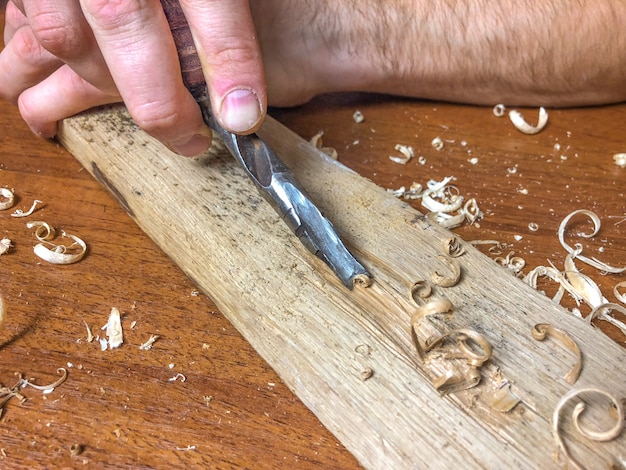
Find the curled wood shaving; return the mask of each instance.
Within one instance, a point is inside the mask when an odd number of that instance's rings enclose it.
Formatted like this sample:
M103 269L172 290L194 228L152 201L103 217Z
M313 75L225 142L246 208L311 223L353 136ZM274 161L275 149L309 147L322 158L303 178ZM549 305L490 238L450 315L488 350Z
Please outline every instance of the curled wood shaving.
M601 226L601 222L599 218L594 212L585 209L582 209L574 211L564 218L559 227L558 234L559 240L564 249L569 253L572 254L576 253L575 257L580 260L604 272L616 274L626 271L626 267L613 267L594 258L589 258L580 254L582 248L580 244L577 244L575 248L570 247L564 240L564 235L569 221L575 216L579 214L585 215L591 219L594 225L594 229L591 234L579 233L578 235L584 238L592 238L597 234Z
M26 217L32 215L38 205L39 204L43 202L39 200L34 200L34 201L29 210L25 212L20 209L18 209L10 215L13 217Z
M553 266L549 267L543 266L537 266L526 275L523 280L528 283L532 287L537 289L538 277L546 277L560 284L559 289L553 298L553 301L560 303L565 290L574 298L577 303L583 300L578 292L570 283L560 271Z
M15 201L15 197L13 191L6 188L0 188L0 198L1 196L0 205L0 210L6 210L10 208L14 205Z
M463 197L457 194L452 194L451 189L455 187L449 185L453 178L454 177L447 177L440 181L430 180L427 184L427 188L422 195L422 206L433 212L444 212L448 213L456 211L460 209L463 203ZM440 202L436 200L436 199L442 200Z
M626 308L618 304L612 303L607 302L594 308L591 312L586 318L586 319L591 326L593 320L597 317L612 324L622 331L623 334L626 335L626 324L616 319L609 315L610 312L615 311L619 312L626 317Z
M616 165L622 168L626 168L626 153L617 153L613 155L613 159Z
M21 394L20 390L26 387L30 387L44 392L45 393L50 393L67 379L67 370L63 368L57 369L57 373L62 375L61 378L53 383L46 385L38 385L34 384L28 380L23 378L22 374L16 373L18 379L13 387L8 387L0 386L0 417L2 414L4 405L11 399L15 397L22 403L26 401L26 397Z
M424 347L424 351L428 352L437 347L441 346L443 342L450 339L455 340L457 349L453 351L448 351L443 354L444 359L465 359L466 365L470 367L463 371L453 368L448 370L444 375L437 378L433 383L436 389L443 395L471 388L477 385L481 379L479 368L487 361L491 358L492 352L491 345L483 335L473 330L467 329L457 329L442 335L429 338ZM480 351L476 351L470 344L476 344L480 349Z
M523 258L514 256L515 252L511 250L506 257L496 257L495 261L502 266L507 268L517 275L521 272L525 265L525 261Z
M538 121L536 127L528 123L520 112L516 110L509 111L509 117L514 126L522 133L531 135L539 133L546 125L548 121L548 114L544 107L540 107Z
M563 453L566 459L578 469L583 469L582 465L571 456L559 431L561 409L562 410L567 402L583 394L600 394L607 398L611 403L617 413L615 426L605 431L596 431L585 429L580 422L580 417L586 407L584 401L579 401L574 407L572 414L572 419L576 430L585 437L591 440L601 442L608 442L618 437L622 432L624 425L624 410L621 401L605 390L593 387L574 389L566 393L558 402L553 413L552 426L552 431L556 444Z
M539 342L545 340L547 336L551 336L558 340L559 342L576 355L577 360L574 366L564 377L565 381L571 385L573 385L577 380L580 374L582 367L582 354L576 342L565 332L551 325L551 324L542 323L534 325L531 331L532 337Z
M431 278L431 282L436 285L442 287L451 287L455 286L459 282L461 275L461 269L460 264L457 259L447 256L438 256L438 259L442 260L450 267L453 272L452 276L448 277L442 275L436 271L432 273Z
M441 226L448 229L452 229L461 226L466 219L464 214L460 213L453 215L443 212L430 212L426 215L429 219Z
M578 271L574 261L575 257L579 251L577 250L572 254L568 254L565 259L564 266L564 274L567 280L580 298L593 308L607 302L602 293L598 285L588 276Z
M37 385L32 383L28 380L23 378L21 374L18 374L19 378L20 388L28 386L37 390L46 392L50 392L63 383L67 378L68 374L66 368L58 368L56 373L62 375L58 380L50 384L46 385Z
M459 257L465 254L465 249L460 243L458 237L450 237L443 240L443 249L445 254L449 256L454 258Z
M492 348L485 336L475 330L467 329L456 329L439 336L434 336L427 339L424 351L428 352L438 347L446 340L455 340L460 353L447 353L447 358L464 358L470 366L479 368L492 357ZM477 345L482 350L477 352L471 345L471 343Z
M436 149L435 150L439 151L443 149L445 144L441 138L437 136L431 142L432 147Z
M463 207L462 212L464 214L465 218L470 225L474 224L474 223L482 218L483 214L479 207L477 202L475 198L470 198Z
M419 280L412 285L409 290L409 299L418 305L422 304L416 299L418 298L422 300L426 299L431 296L432 292L432 287L427 281L423 280Z
M82 259L86 253L87 247L85 242L77 236L62 232L62 237L71 239L74 241L71 245L67 246L61 244L57 245L48 241L38 243L34 248L35 254L42 259L52 264L59 264L64 265L76 263ZM78 246L78 251L69 252L66 250L74 250Z
M440 298L434 298L425 304L417 308L417 309L412 316L410 322L412 341L421 359L424 360L424 347L421 343L417 335L417 329L424 318L431 315L442 314L452 314L454 311L454 306L448 299Z
M492 111L495 117L501 117L505 115L506 113L506 106L503 104L496 104L493 109Z
M406 145L400 144L395 145L395 150L399 151L403 156L389 156L389 159L396 163L401 164L407 164L414 156L414 151L413 147Z
M626 281L621 281L614 286L613 292L615 297L621 302L626 304L626 294L623 294L619 292L620 287L621 288L626 288Z
M54 228L47 223L43 221L31 221L26 224L27 228L31 229L36 228L35 232L35 236L39 242L43 242L48 241L54 238L56 232Z

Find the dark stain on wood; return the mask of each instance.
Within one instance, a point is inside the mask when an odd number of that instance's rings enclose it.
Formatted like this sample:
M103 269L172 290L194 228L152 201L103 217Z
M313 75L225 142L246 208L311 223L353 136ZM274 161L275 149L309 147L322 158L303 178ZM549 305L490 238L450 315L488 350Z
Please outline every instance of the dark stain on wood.
M93 161L91 162L92 172L93 176L114 196L125 211L127 213L132 217L135 218L135 215L124 196L120 192L104 173L102 173L97 164Z

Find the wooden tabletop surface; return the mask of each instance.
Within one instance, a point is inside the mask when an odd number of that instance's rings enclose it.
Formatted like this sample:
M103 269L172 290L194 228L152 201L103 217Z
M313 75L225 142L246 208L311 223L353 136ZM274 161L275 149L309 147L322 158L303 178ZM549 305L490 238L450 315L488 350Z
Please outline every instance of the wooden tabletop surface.
M181 467L249 468L359 468L358 462L294 395L214 306L129 218L115 200L58 143L38 139L30 133L11 104L0 101L0 187L15 190L16 206L0 213L0 237L12 240L12 248L0 257L0 293L5 309L5 321L0 326L0 384L11 389L18 380L16 372L40 385L57 381L59 368L67 369L67 379L48 394L28 386L4 404L0 421L0 468L82 467L86 463L94 468ZM592 209L604 223L598 235L584 242L587 252L614 266L626 266L626 169L615 164L613 154L626 151L626 105L550 111L548 126L537 135L525 135L516 130L507 117L495 118L491 109L380 96L352 94L321 97L303 107L271 111L273 116L307 139L323 129L325 146L336 148L340 161L383 187L392 189L453 175L460 194L475 198L485 215L479 223L453 230L464 240L497 239L526 261L524 272L550 261L562 269L565 253L556 235L562 219L576 209ZM36 257L32 249L36 241L26 222L40 219L83 238L88 243L88 255L79 263L66 266L51 265ZM85 322L99 336L113 306L121 309L126 342L118 349L102 351L97 340L88 343ZM609 301L616 301L612 287L626 279L625 274L606 275L582 264L578 267L596 281ZM390 161L397 144L413 146L416 155L406 166ZM10 217L15 209L27 210L35 199L44 201L29 218ZM603 322L599 327L623 346L625 339L618 330ZM136 347L153 335L160 335L151 350L143 351ZM578 219L573 232L590 229L589 221ZM537 109L523 109L530 122L536 120ZM430 143L437 136L445 145L438 151ZM366 120L357 124L352 116L359 109ZM563 303L570 309L577 305L566 296ZM581 304L583 315L591 309ZM419 199L410 203L421 209Z

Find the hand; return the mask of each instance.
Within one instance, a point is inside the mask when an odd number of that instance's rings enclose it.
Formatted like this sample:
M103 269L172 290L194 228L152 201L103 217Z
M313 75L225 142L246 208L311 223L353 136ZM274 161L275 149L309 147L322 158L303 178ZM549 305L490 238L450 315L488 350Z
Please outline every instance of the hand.
M24 119L34 132L46 138L56 135L57 121L86 109L103 104L124 101L132 117L139 126L180 154L197 155L209 147L211 133L203 122L199 108L183 84L177 54L160 2L133 0L115 1L93 0L12 0L6 8L5 48L0 54L0 96L17 104ZM205 73L214 111L219 122L227 129L239 133L251 133L260 126L266 110L267 103L262 61L247 0L180 0L205 66Z

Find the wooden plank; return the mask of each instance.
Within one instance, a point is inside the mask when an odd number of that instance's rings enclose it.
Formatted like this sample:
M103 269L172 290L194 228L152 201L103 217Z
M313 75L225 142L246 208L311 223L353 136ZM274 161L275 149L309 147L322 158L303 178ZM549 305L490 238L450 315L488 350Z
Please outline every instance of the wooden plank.
M553 341L538 343L529 334L535 323L551 323L568 332L581 347L584 357L583 371L576 387L597 386L621 395L626 388L623 349L511 275L470 246L460 260L463 271L462 283L436 293L451 300L457 310L452 317L428 323L421 335L470 327L486 336L495 350L492 359L482 369L482 381L477 387L441 398L430 382L445 369L445 360L419 361L411 340L409 322L415 307L408 299L407 289L415 280L429 279L433 270L446 268L438 258L443 240L451 235L370 182L326 157L270 118L259 133L289 165L376 280L372 287L347 291L325 265L307 252L257 193L232 158L217 146L206 156L193 160L176 157L138 129L120 107L68 119L62 126L60 140L92 174L111 191L147 234L212 298L227 317L302 400L367 468L447 467L457 464L467 467L559 467L552 457L556 449L551 432L552 412L560 397L572 388L561 378L572 365L572 357ZM565 418L564 435L572 454L587 468L599 468L623 458L624 436L603 444L577 437ZM504 379L523 402L506 415L490 409L489 398ZM608 415L590 411L592 426L607 427L612 424ZM366 381L361 374L368 369L374 374Z

